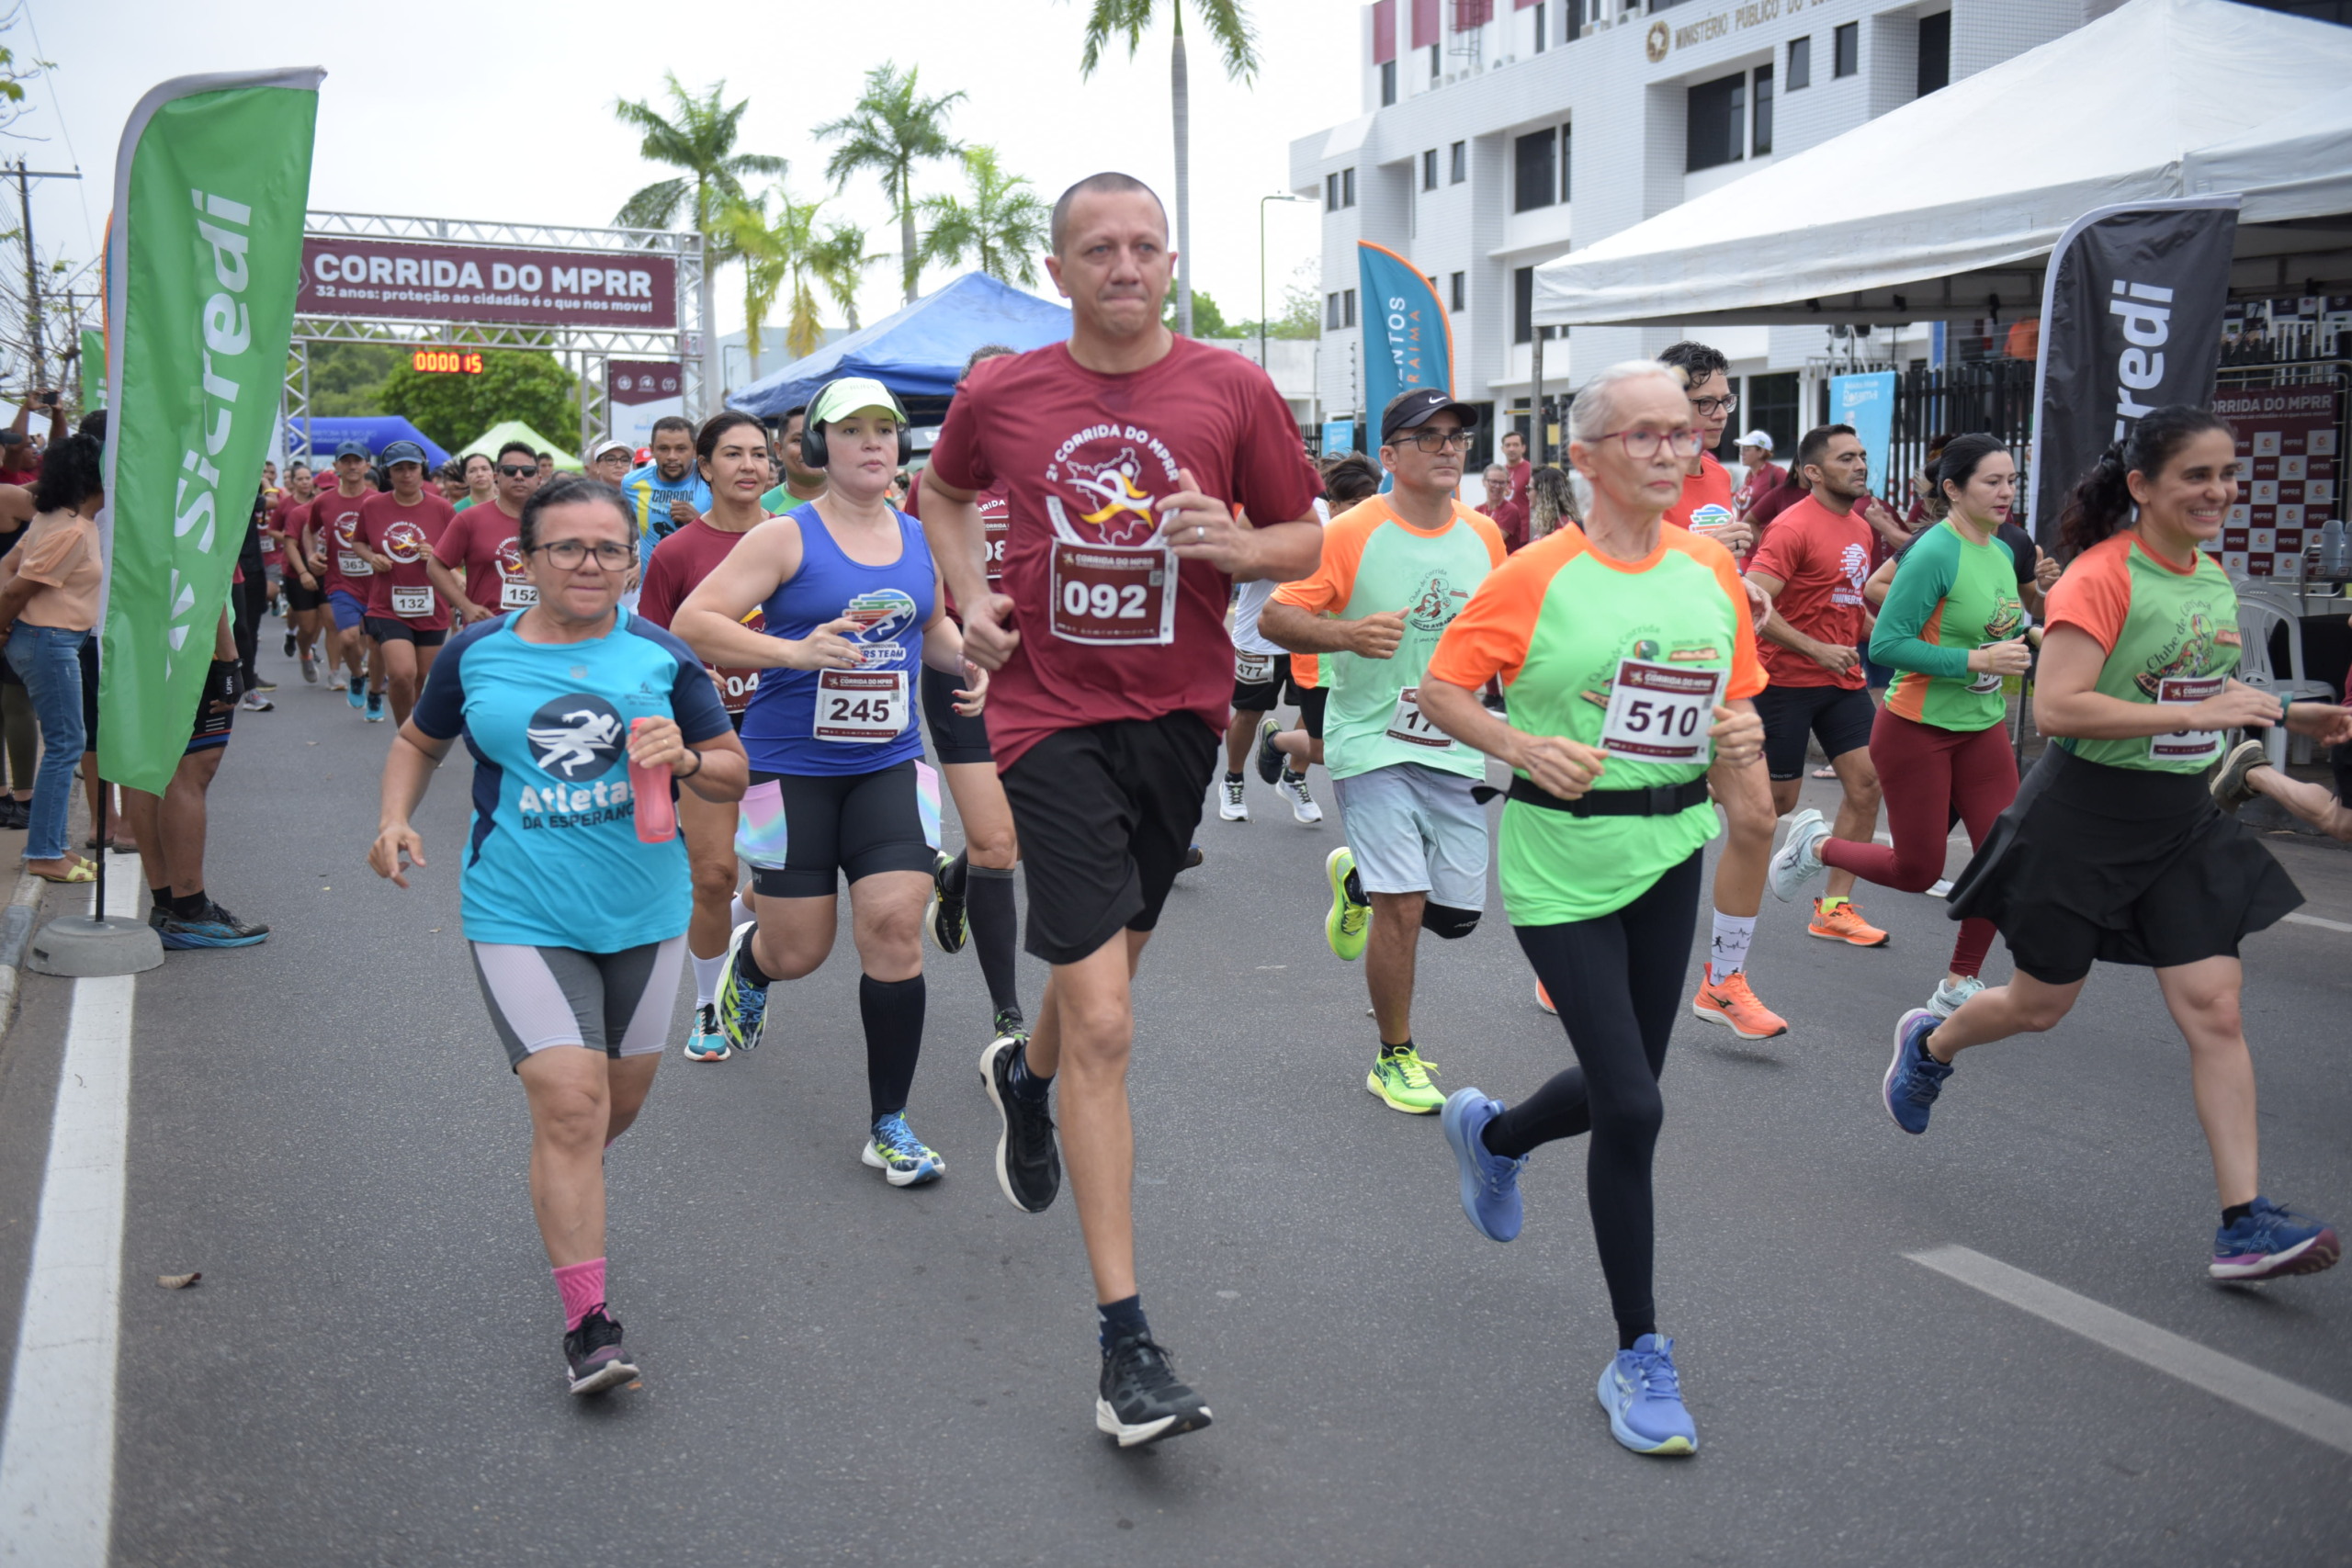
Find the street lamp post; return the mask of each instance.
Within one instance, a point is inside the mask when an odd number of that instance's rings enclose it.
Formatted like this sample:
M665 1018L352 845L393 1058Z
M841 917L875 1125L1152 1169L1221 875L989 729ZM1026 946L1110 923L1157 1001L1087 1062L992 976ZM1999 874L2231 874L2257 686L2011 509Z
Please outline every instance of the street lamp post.
M1271 201L1303 202L1313 199L1292 193L1272 193L1260 197L1261 212L1261 310L1259 322L1260 363L1261 370L1267 370L1267 299L1266 277L1266 204Z

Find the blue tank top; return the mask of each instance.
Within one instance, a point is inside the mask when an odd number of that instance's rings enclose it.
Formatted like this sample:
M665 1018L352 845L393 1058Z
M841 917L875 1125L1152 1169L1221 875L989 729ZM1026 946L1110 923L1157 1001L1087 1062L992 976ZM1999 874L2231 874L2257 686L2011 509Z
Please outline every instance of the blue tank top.
M913 718L923 627L933 615L937 592L934 565L919 522L895 512L902 542L899 559L879 568L853 561L840 549L812 502L787 513L799 527L804 550L800 569L762 605L768 635L803 639L818 627L848 616L863 626L850 639L865 649L865 663L852 671L766 670L746 710L741 734L753 770L802 776L855 774L876 771L922 755L922 734Z

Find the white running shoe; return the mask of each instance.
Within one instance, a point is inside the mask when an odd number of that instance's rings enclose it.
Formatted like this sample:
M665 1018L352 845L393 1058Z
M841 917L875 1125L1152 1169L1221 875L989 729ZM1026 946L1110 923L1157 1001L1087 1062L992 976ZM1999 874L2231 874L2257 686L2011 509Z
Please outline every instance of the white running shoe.
M1831 835L1820 811L1808 808L1792 818L1786 840L1770 861L1768 878L1772 893L1782 901L1791 901L1799 890L1826 870L1817 849Z
M1931 885L1926 891L1926 896L1939 898L1948 898L1953 887L1952 879L1942 878Z
M1277 782L1277 791L1291 801L1295 820L1302 824L1314 825L1323 821L1323 811L1308 792L1306 778L1304 773L1293 773L1285 770Z
M1928 1010L1940 1019L1949 1019L1973 996L1984 988L1984 981L1974 976L1963 976L1956 987L1947 980L1940 980L1927 1004Z
M1238 777L1223 779L1218 807L1220 818L1227 821L1250 821L1250 818L1245 796L1245 780Z

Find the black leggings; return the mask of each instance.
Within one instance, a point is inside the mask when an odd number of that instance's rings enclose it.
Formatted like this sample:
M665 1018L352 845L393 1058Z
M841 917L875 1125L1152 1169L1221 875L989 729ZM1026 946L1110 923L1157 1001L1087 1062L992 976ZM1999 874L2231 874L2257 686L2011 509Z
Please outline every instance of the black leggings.
M1595 1238L1622 1343L1656 1329L1652 1284L1654 1241L1652 1162L1664 1111L1658 1084L1670 1032L1683 1005L1702 879L1702 855L1694 852L1625 907L1597 919L1546 926L1514 926L1523 950L1555 1006L1579 1065L1555 1074L1532 1095L1492 1119L1484 1131L1489 1151L1514 1159L1545 1143L1589 1133L1588 1196Z

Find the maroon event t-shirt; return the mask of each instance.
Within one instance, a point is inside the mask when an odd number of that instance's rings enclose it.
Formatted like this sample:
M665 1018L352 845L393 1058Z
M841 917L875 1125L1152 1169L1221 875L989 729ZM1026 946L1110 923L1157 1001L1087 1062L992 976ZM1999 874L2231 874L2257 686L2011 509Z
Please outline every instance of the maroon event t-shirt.
M325 571L321 580L321 591L330 592L339 590L351 593L366 605L372 579L372 567L355 549L363 502L375 493L371 491L358 497L345 497L337 488L312 501L305 522L315 533L318 548L325 557Z
M1858 515L1835 513L1808 493L1779 513L1746 570L1778 579L1785 584L1774 600L1781 614L1797 631L1832 647L1855 647L1861 643L1866 610L1862 589L1871 572L1874 531ZM1758 643L1770 683L1782 687L1863 686L1867 674L1859 660L1843 672L1833 672L1805 655L1758 636Z
M508 516L494 502L458 512L440 537L433 555L446 567L464 570L467 598L494 614L525 609L537 603L537 590L527 577L519 541L519 519Z
M1061 344L981 363L952 403L930 463L944 483L978 493L1002 485L1009 506L1001 592L1012 599L1020 644L990 683L987 723L1000 771L1049 733L1188 710L1219 734L1229 721L1233 656L1226 624L1231 580L1209 564L1148 547L1159 531L1158 500L1180 491L1187 469L1205 494L1240 506L1250 518L1265 525L1307 517L1322 490L1290 410L1261 368L1238 354L1178 337L1160 361L1137 372L1110 376L1084 369Z
M377 571L369 581L365 614L378 618L397 618L417 630L447 630L451 617L447 606L432 586L425 564L454 518L453 508L436 493L427 490L412 504L403 504L390 491L366 497L359 508L359 536L372 552L393 560L391 571Z
M700 518L681 526L656 544L641 584L637 613L651 623L668 629L680 604L747 535L719 530ZM756 669L704 665L729 715L742 715L756 692L762 671ZM753 631L765 631L763 607L755 606L741 623Z

